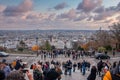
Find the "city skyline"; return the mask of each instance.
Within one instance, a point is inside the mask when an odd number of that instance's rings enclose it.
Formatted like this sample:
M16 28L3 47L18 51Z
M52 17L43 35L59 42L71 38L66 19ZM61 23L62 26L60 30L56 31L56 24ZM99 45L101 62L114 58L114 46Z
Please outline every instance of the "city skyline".
M100 28L107 30L110 25L116 22L120 22L120 0L0 0L0 30L37 30L35 29L44 30L96 30Z

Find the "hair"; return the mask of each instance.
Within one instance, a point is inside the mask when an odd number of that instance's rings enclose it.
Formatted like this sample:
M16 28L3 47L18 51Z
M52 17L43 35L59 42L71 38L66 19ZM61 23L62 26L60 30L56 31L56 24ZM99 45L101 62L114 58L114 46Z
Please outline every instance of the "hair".
M25 80L23 73L19 71L14 71L12 72L7 76L5 80Z

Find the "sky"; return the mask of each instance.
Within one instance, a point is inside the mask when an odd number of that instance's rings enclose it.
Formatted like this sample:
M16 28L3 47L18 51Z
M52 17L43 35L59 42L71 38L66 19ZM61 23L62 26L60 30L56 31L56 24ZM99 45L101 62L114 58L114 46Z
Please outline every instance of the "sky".
M96 30L100 29L100 26L103 30L107 30L109 29L108 26L110 26L116 23L120 22L120 0L0 0L0 30L37 30L35 29L44 30Z

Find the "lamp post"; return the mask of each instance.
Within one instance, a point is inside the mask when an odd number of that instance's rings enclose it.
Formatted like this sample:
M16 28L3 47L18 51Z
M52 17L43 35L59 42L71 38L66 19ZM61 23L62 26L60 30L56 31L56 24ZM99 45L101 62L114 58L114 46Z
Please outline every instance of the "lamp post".
M38 46L38 37L36 37L36 46ZM38 55L38 48L37 50L37 57Z
M67 42L65 39L64 43L64 47L65 51L67 48L66 44Z
M36 37L36 45L38 45L38 37Z

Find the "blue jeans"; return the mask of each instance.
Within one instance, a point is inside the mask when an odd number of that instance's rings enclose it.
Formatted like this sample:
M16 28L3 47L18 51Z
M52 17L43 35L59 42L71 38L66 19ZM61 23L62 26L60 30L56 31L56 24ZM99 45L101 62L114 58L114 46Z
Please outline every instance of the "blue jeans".
M72 73L71 69L68 69L69 76L70 74L71 76L71 71Z
M84 66L82 69L82 74L85 75L86 70Z

